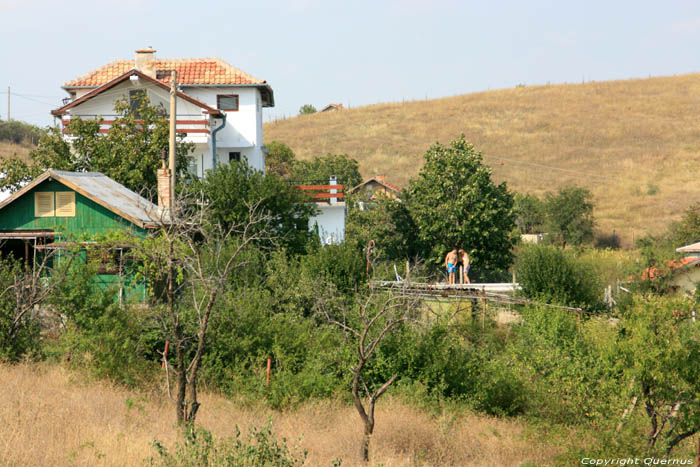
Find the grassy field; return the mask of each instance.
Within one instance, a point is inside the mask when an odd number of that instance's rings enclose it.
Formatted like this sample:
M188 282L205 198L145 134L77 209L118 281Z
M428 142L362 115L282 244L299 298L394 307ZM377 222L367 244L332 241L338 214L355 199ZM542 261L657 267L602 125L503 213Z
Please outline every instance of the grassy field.
M0 378L3 382L3 400L0 406L0 464L29 466L60 465L110 466L139 465L156 453L151 444L156 439L169 448L177 441L173 406L162 391L156 390L151 394L136 393L102 382L85 382L62 367L43 364L13 366L0 365ZM396 466L433 465L513 466L528 462L538 465L549 465L559 450L526 436L529 431L521 423L468 414L432 416L390 397L378 403L372 465ZM212 394L203 394L198 422L217 436L232 436L236 423L244 434L251 425L262 426L271 417L273 432L280 437L286 437L290 446L308 449L307 465L330 465L332 460L341 457L343 466L361 465L358 449L362 431L354 409L338 401L322 401L307 404L292 411L274 412L262 407L247 407Z
M693 170L700 160L700 74L620 81L522 87L463 95L433 100L373 105L336 112L320 113L267 123L264 129L266 142L275 140L287 143L301 159L327 153L348 153L359 161L363 175L386 174L387 180L404 187L419 171L424 153L433 142L448 143L462 132L484 155L498 181L506 181L512 189L539 195L567 184L575 184L589 188L595 195L599 230L606 233L617 232L628 245L635 237L664 230L669 221L677 219L688 206L700 200L700 194Z
M34 146L21 144L22 145L11 143L4 141L0 141L0 158L18 157L23 160L28 160L29 154L32 149L34 149Z

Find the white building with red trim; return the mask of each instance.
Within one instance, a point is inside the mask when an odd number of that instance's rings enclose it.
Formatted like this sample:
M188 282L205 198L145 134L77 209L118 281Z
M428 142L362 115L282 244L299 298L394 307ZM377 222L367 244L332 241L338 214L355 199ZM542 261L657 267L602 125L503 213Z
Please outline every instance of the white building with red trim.
M63 106L53 111L53 115L60 118L64 129L72 118L103 119L100 131L106 132L116 118L114 107L116 101L123 98L137 100L146 93L152 105L161 106L169 113L169 85L173 70L177 75L177 131L186 134L185 140L196 145L191 155L190 171L200 177L219 163L245 159L251 167L263 171L265 166L265 157L263 143L262 108L274 106L274 92L267 82L254 77L217 58L181 59L156 59L155 50L149 48L136 51L135 60L115 60L86 74L65 83L62 87L69 95Z

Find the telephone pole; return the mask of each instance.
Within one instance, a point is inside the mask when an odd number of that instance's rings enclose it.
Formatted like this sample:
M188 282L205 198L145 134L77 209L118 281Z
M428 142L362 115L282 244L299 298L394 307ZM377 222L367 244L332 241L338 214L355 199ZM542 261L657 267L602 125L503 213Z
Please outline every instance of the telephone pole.
M8 86L7 95L7 122L9 122L11 118L10 115L10 97L11 95L10 90L10 86Z
M172 72L170 86L170 123L169 146L169 168L171 172L170 194L171 204L171 210L174 206L175 202L176 162L176 118L177 76L177 72L173 69Z

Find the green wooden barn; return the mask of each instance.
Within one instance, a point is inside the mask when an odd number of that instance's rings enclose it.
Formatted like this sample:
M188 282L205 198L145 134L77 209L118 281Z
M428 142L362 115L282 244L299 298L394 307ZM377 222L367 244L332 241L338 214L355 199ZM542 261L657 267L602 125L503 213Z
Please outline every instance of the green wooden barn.
M0 204L0 251L4 255L12 255L18 259L23 258L30 268L38 256L49 249L57 250L55 257L60 259L61 249L70 245L74 248L73 238L86 239L128 229L139 237L158 227L159 207L101 173L48 170L25 187ZM145 284L134 279L133 268L128 267L127 246L112 247L108 250L98 248L89 241L84 241L79 245L85 249L81 251L83 262L92 254L98 254L99 265L97 280L99 286L106 287L114 286L119 292L119 300L142 301L147 297Z

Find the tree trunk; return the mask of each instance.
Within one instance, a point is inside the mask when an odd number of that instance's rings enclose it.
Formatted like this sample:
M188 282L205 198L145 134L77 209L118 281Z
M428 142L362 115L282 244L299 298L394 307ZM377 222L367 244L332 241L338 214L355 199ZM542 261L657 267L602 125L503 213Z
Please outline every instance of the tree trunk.
M364 433L361 452L362 458L364 462L369 462L369 448L372 434L373 434L374 425L374 421L366 420L364 426Z

